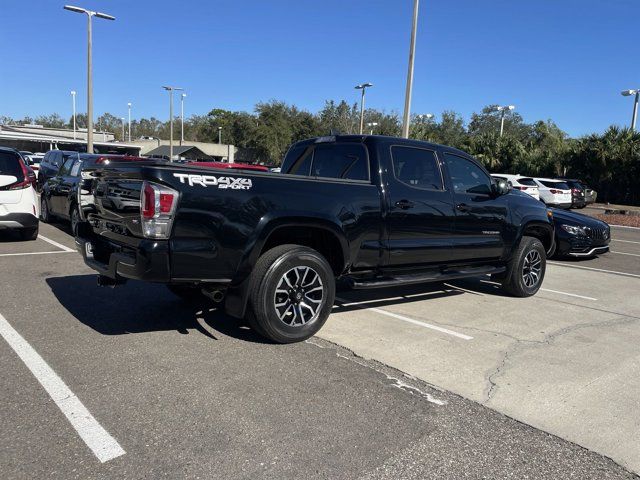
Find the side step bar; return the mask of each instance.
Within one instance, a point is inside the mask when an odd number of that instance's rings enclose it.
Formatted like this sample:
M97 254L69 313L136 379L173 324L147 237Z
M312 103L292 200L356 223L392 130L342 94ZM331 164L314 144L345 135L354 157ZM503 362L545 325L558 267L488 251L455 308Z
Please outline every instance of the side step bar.
M346 280L352 289L370 289L412 284L445 281L468 277L492 274L498 274L506 271L506 267L482 266L484 267L471 267L455 270L447 270L440 272L432 272L419 274L387 276L377 277L370 279L355 279L347 277Z

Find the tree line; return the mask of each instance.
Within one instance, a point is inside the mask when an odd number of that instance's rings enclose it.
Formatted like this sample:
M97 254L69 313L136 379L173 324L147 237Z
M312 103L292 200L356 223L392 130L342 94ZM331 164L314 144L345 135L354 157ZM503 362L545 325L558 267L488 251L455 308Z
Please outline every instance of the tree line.
M482 161L489 171L548 177L566 176L579 178L598 191L598 200L636 205L640 204L640 133L612 125L602 134L596 133L578 138L571 138L551 120L540 120L527 124L516 111L506 111L503 136L499 135L501 118L494 105L488 105L479 112L472 114L468 122L454 111L444 111L438 119L413 114L410 130L411 138L449 145L465 151ZM223 142L239 147L238 160L279 165L290 144L305 138L336 133L358 133L360 118L358 103L350 104L345 101L327 101L319 112L311 113L281 101L259 102L252 113L219 109L212 109L207 115L193 115L185 120L185 141L217 142L219 126ZM366 109L364 122L378 124L364 129L366 133L396 136L401 135L401 118L397 113ZM169 139L169 122L152 117L132 120L132 139L144 136ZM49 127L72 128L72 119L65 119L57 114L17 120L0 116L0 124L36 123ZM118 140L122 140L122 120L108 112L98 117L95 126L96 130L113 132ZM80 114L76 116L78 128L86 128L86 115ZM179 118L174 123L174 139L179 137Z

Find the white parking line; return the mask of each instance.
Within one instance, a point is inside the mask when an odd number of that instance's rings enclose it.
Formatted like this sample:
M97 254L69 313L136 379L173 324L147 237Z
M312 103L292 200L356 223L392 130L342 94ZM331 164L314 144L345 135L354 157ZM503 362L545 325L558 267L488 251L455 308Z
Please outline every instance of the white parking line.
M82 439L93 452L98 459L103 463L126 453L115 439L102 427L65 383L35 350L31 346L9 323L0 313L0 334L22 360L66 417Z
M367 310L384 315L426 328L441 332L447 334L466 340L472 340L473 337L463 334L441 327L424 322L419 321L408 317L383 310L378 308L371 307L365 309ZM349 303L347 300L337 297L335 299L342 303Z
M564 263L551 261L547 261L547 264L551 264L565 267L570 268L582 269L586 270L595 271L606 273L610 273L619 275L632 277L636 278L640 278L640 275L623 272L595 268L591 267L587 267L575 265L568 265Z
M640 230L640 227L627 226L617 225L610 225L611 227L627 229Z
M75 250L59 243L46 237L42 235L38 235L38 239L39 238L63 250L67 252L74 252Z
M66 253L70 253L73 251L62 251L58 250L56 251L35 252L17 253L0 254L0 257L9 256L14 256L33 255L56 254Z
M640 254L635 254L623 252L619 252L611 250L610 251L611 253L625 255L631 256L640 257Z
M593 301L597 301L597 299L592 297L584 296L576 294L569 293L555 290L543 288L540 288L541 291L544 291L559 294L583 299Z
M633 241L625 240L615 239L611 239L611 241L627 243L638 244L640 244L640 241Z

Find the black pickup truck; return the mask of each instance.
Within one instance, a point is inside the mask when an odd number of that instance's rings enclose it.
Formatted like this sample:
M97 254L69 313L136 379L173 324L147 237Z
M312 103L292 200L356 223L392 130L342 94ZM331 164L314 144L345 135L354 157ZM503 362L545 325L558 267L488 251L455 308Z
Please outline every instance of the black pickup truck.
M216 301L224 301L227 314L246 319L257 332L274 341L283 343L304 340L319 330L326 320L334 302L336 279L355 289L375 288L491 274L512 296L527 297L539 291L545 273L546 253L553 248L554 234L551 214L542 203L510 191L505 181L493 181L483 166L466 153L446 146L392 137L348 135L314 138L294 144L286 155L280 173L203 168L194 165L136 163L100 167L84 172L84 206L76 243L87 264L99 273L98 284L114 286L129 278L162 283L180 297L194 299L204 295Z

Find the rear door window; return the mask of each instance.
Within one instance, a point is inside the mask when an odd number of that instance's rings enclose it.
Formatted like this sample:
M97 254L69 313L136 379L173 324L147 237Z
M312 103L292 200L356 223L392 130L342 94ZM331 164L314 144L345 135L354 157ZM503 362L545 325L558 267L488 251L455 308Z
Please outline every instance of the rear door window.
M364 146L358 144L344 143L342 144L323 144L317 145L314 151L313 158L311 175L319 177L369 181L368 159Z
M311 168L311 164L313 155L313 145L307 145L303 146L294 146L287 152L281 168L281 173L309 176Z
M16 154L9 152L0 152L0 175L15 176L18 180L22 180L24 177L22 168L20 164L21 158Z
M431 150L420 148L400 146L391 146L391 152L394 174L397 180L412 187L436 190L443 190L443 183L440 169L435 152Z
M63 176L69 175L73 167L73 162L74 164L75 159L71 158L67 158L64 163L60 169L58 173L58 175Z

